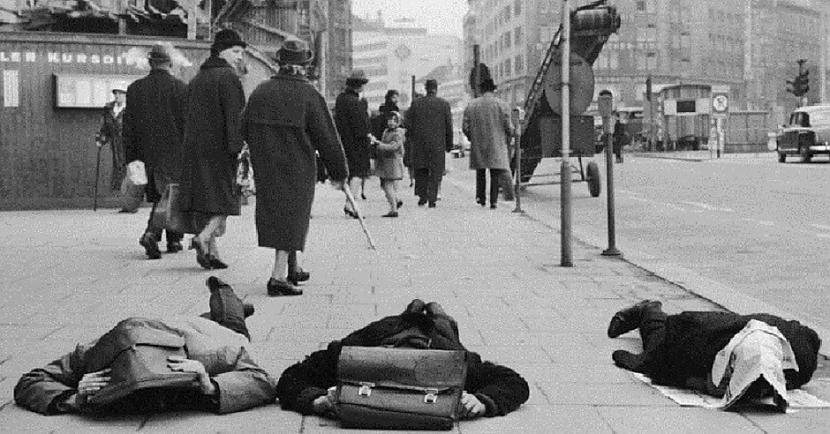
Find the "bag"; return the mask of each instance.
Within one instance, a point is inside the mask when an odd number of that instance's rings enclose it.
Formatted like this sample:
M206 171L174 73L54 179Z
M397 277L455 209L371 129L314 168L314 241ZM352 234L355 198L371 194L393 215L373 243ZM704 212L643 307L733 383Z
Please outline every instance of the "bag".
M182 211L180 189L179 183L171 183L166 186L161 198L156 207L151 218L151 224L155 227L161 227L168 231L185 234L198 234L201 230L192 212Z
M122 179L122 182L120 190L122 194L122 209L132 212L137 210L140 206L144 198L145 190L145 186L140 186L134 185L127 175Z
M144 162L137 160L130 162L127 166L127 177L129 177L132 183L137 186L145 186L148 182Z
M187 357L184 338L162 330L147 328L135 328L116 331L101 339L90 351L90 363L86 371L94 372L109 367L111 380L109 384L87 398L86 402L81 403L82 408L88 410L104 407L126 397L135 392L152 388L157 389L199 390L198 373L172 371L167 364L168 357L175 356Z
M342 425L346 428L450 430L458 418L458 411L467 371L466 351L457 351L347 346L342 348L338 364L338 381L336 393L336 404Z

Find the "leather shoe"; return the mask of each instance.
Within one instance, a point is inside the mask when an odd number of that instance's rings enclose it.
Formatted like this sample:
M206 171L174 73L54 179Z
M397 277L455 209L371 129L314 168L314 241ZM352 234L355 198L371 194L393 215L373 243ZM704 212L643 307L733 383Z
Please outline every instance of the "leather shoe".
M418 299L413 299L407 306L403 313L405 314L409 313L416 314L423 313L425 308L425 304L422 300Z
M396 211L391 211L381 216L382 217L394 218L399 216L398 212Z
M617 312L612 318L608 327L607 334L609 338L615 338L621 335L637 328L640 324L645 310L655 308L661 308L663 304L659 301L649 300L643 300L630 307Z
M426 204L428 201L425 197L421 197L418 202L418 206L422 206Z
M299 268L293 272L289 271L287 281L291 283L296 286L301 282L309 281L310 277L310 273L305 271L301 268L297 267Z
M149 260L150 259L161 259L161 253L154 235L150 233L145 233L139 240L140 245L145 248L145 252Z
M269 296L291 296L302 295L303 291L290 283L286 281L282 281L271 278L267 284L267 292Z
M199 265L206 269L212 269L209 256L206 252L207 250L198 237L194 236L191 241L190 249L195 249L197 254L196 260Z
M243 309L244 317L247 318L251 316L255 313L255 308L253 304L249 303L243 303Z
M644 358L640 355L635 354L625 350L617 350L612 353L612 358L616 365L625 369L635 372L643 373L644 369Z
M436 203L434 202L429 202L428 207L430 208L434 208L436 207Z
M446 313L440 304L436 302L429 302L425 307L426 311L430 316L443 315L447 315Z
M207 255L208 261L212 269L224 269L228 268L228 265L218 258L214 256L210 255Z
M173 241L175 242L168 242L167 245L167 253L176 253L183 250L183 247L181 243L177 241Z

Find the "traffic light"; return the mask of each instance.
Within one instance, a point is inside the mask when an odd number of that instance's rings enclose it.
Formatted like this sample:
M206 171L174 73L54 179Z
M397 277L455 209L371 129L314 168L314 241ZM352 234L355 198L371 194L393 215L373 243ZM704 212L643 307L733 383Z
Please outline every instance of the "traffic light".
M809 71L803 68L805 60L798 60L799 68L799 72L794 80L787 80L787 92L791 93L797 97L800 97L806 94L809 90Z

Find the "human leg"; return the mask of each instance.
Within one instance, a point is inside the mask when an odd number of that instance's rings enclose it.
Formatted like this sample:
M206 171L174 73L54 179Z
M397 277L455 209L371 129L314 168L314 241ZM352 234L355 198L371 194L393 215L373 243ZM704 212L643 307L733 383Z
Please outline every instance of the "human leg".
M667 316L662 310L662 303L658 301L645 300L629 308L619 312L612 319L608 332L609 336L615 335L622 330L627 331L639 327L644 352L638 355L624 350L613 351L612 358L616 365L635 372L646 372L655 353L663 342L666 334L665 325ZM637 322L637 326L631 327L631 324Z
M443 172L434 168L430 168L428 174L427 197L429 203L429 207L435 207L437 199L438 191L443 176Z
M310 273L303 270L299 264L300 251L293 250L288 255L288 269L287 280L296 286L300 282L304 282L310 279Z
M291 252L277 249L275 252L275 261L271 276L267 284L268 296L295 295L301 295L303 291L288 281L289 265L289 257Z
M387 200L389 207L389 212L383 216L385 217L397 217L397 200L393 188L393 181L391 180L381 179L381 186Z
M226 222L227 216L215 216L214 218L219 221L215 229L210 233L210 237L208 243L208 261L213 269L224 269L229 267L220 259L218 247L218 238L224 233L224 229L226 226Z
M181 240L183 239L183 234L181 233L165 230L166 241L167 245L167 253L175 253L182 250Z
M212 276L207 279L206 283L210 291L210 298L209 302L210 310L210 316L212 320L229 329L245 336L250 342L250 335L245 322L245 309L243 303L234 292L231 286L214 276Z
M140 245L145 248L145 252L149 260L150 259L157 259L161 258L161 253L158 246L158 242L161 238L162 228L156 227L153 221L153 216L159 203L157 201L153 203L148 220L147 226L139 241Z
M498 169L490 169L490 183L489 196L490 204L491 208L495 208L498 201L498 196L501 178L501 171Z
M486 202L485 195L486 173L486 169L476 169L476 202L482 206L485 206Z
M428 187L429 175L430 173L428 168L419 168L415 170L415 195L419 197L418 205L423 205L427 203L428 199Z

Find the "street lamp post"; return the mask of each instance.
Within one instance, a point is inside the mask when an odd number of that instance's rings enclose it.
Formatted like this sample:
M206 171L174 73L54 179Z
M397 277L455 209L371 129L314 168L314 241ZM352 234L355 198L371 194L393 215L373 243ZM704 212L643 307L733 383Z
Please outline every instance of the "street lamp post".
M567 0L563 0L561 10L562 29L560 42L561 52L561 141L560 194L561 198L560 204L561 260L560 265L564 267L573 267L572 250L572 234L571 171L569 158L570 150L570 44L571 31L570 8Z

